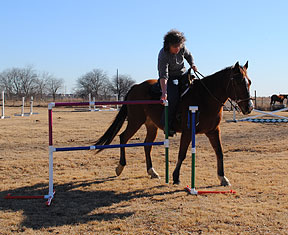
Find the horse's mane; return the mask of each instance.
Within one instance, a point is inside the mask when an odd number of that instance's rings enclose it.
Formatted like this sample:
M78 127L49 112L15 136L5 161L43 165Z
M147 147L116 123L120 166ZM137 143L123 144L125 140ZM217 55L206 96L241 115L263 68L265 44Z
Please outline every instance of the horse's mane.
M223 75L232 69L231 68L234 66L230 66L223 69L205 77L200 79L195 79L192 86L191 87L192 95L194 92L194 95L199 96L199 97L207 93L207 86L208 88L211 92L218 87L219 87L219 83L227 76ZM205 86L202 85L205 84Z
M228 66L230 67L227 67L219 71L214 73L214 74L209 75L201 79L202 81L206 80L213 79L213 80L219 78L219 79L223 78L223 73L226 73L229 69L230 71L233 66Z

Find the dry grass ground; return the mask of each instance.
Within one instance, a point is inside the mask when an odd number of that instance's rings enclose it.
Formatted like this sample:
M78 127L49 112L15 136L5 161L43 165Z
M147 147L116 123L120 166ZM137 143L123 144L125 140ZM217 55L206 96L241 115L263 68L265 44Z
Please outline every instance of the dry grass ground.
M1 133L0 142L0 234L136 234L288 234L288 148L287 144L288 132L288 124L260 124L244 122L230 123L223 121L221 125L226 175L232 184L229 188L220 187L216 174L216 157L206 137L202 135L197 136L196 185L198 189L221 190L234 189L237 195L188 195L183 188L190 183L191 159L190 149L181 171L181 184L176 186L164 183L164 148L160 146L153 149L153 166L161 176L160 180L150 179L147 175L143 147L127 149L127 165L120 177L115 177L115 168L119 160L119 149L105 150L97 155L92 151L63 152L54 154L54 177L56 194L51 207L45 207L44 200L6 200L2 198L8 193L15 194L43 195L48 193L48 117L46 108L34 108L40 114L30 117L13 117L14 113L20 112L20 108L6 108L6 114L12 118L0 120ZM73 146L87 146L93 143L108 127L116 113L112 112L79 113L71 112L67 109L54 109L54 143L56 147ZM170 140L170 180L177 159L180 134ZM130 142L143 142L146 128L142 128ZM224 112L224 119L232 119L232 112ZM164 135L161 131L157 140L163 140ZM119 141L116 137L115 144Z

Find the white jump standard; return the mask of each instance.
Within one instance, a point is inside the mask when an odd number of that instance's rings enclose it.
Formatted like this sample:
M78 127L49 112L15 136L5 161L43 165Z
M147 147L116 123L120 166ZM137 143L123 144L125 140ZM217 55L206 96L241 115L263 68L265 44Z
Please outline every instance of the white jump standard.
M24 111L25 107L25 97L22 97L22 103L21 110L21 114L14 114L14 116L19 116L23 117L26 116L30 116L34 114L40 114L38 113L33 112L33 103L34 99L33 101L33 96L31 96L30 101L30 111L29 113L25 113Z
M5 116L5 93L6 92L2 91L2 106L1 119L10 118L9 116Z

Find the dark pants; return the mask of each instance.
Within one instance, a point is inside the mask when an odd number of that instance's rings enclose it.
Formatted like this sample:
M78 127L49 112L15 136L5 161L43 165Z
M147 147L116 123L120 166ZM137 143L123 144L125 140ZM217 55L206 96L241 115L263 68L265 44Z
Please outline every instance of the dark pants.
M168 111L169 109L168 116L168 123L169 129L174 129L173 127L173 123L176 117L176 113L178 105L179 99L179 91L178 84L175 84L175 79L178 83L178 81L175 77L174 79L170 78L169 78L167 82L167 89L168 107ZM162 120L163 125L165 122L165 115L163 111Z

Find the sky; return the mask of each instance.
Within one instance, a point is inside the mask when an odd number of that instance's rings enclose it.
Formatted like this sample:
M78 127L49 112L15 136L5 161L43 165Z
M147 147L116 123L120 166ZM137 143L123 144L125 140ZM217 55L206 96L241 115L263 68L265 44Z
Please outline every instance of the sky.
M158 78L157 63L158 54L163 45L163 36L171 29L177 29L186 35L186 46L191 52L198 70L205 75L210 75L228 66L234 65L238 61L243 65L249 60L248 75L252 81L251 96L256 89L258 96L269 96L273 94L288 93L287 71L288 53L288 32L287 28L288 18L288 0L244 0L240 1L222 0L205 0L201 1L189 0L176 1L166 0L104 0L24 0L0 0L0 72L10 68L31 66L39 72L48 72L54 76L63 79L66 92L71 92L76 85L76 80L83 75L95 69L101 69L111 78L116 75L117 68L120 74L128 75L138 83L151 78Z

